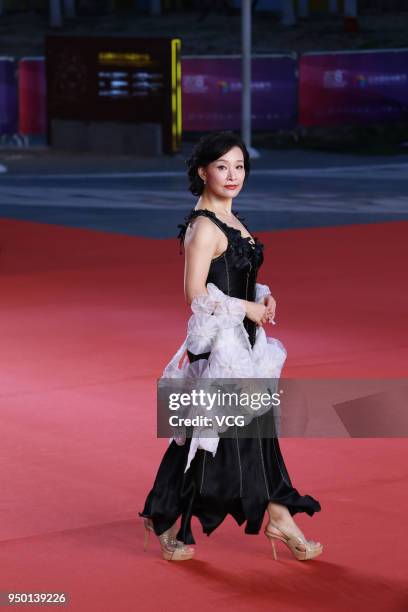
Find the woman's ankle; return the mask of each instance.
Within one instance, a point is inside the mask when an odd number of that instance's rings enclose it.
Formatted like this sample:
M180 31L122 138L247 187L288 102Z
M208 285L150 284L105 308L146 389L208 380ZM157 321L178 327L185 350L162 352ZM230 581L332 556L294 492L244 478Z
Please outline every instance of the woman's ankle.
M270 502L268 505L267 509L270 521L280 521L289 519L291 516L287 507L281 504Z

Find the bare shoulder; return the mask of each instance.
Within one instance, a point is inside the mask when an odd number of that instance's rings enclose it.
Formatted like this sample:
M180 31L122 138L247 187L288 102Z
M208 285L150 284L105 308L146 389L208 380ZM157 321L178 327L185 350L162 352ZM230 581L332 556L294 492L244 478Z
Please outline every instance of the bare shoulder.
M199 247L207 247L214 246L217 241L218 234L217 231L217 226L208 218L204 216L199 216L193 219L192 219L186 231L185 240L186 247L189 244Z

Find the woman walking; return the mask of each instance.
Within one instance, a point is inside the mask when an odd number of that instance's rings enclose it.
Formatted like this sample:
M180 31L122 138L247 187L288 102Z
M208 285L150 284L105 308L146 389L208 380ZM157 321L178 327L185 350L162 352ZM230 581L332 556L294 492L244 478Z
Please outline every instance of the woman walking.
M253 419L250 431L258 431L258 435L219 438L215 453L210 453L188 436L181 444L173 438L162 459L152 488L139 515L143 518L145 530L145 548L151 532L158 537L163 556L166 560L188 560L194 556L194 539L191 528L192 515L198 518L205 533L210 535L230 513L240 526L245 522L245 534L258 534L266 512L269 518L263 533L271 542L275 560L277 556L274 541L284 542L298 560L312 559L322 553L323 547L319 542L307 540L292 516L303 511L311 516L321 509L319 502L310 495L302 495L293 487L281 453L278 437L262 437L263 420L271 417L265 414ZM215 286L225 303L242 309L242 323L251 354L264 338L263 326L274 319L276 303L267 286L257 283L257 275L264 259L262 243L250 233L247 226L233 208L233 199L237 197L249 175L250 165L248 152L242 140L231 131L223 131L210 134L201 138L187 161L190 191L199 199L181 226L179 237L185 249L185 265L184 282L185 298L192 307L211 298L209 290ZM187 350L190 365L199 360L211 366L212 350L197 354Z

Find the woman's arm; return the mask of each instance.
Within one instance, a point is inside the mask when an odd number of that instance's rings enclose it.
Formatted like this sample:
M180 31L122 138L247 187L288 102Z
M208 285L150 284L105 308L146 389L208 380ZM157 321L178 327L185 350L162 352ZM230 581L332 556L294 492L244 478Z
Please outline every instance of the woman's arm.
M184 243L185 251L184 286L185 299L190 306L192 301L198 295L208 294L206 287L206 281L211 263L211 261L216 252L218 244L218 239L217 228L211 220L202 217L195 220L193 225L188 227Z
M268 286L260 283L256 283L256 291L255 302L263 304L266 306L266 311L262 319L262 322L265 323L268 321L275 324L274 320L276 309L276 302L272 295Z
M208 295L206 284L211 261L216 256L217 250L222 250L218 242L220 239L218 229L211 220L202 217L195 220L194 224L187 229L185 240L185 258L184 281L184 290L186 301L190 305L195 297L204 294ZM244 300L239 300L243 303L247 317L258 324L262 325L266 309L266 305Z

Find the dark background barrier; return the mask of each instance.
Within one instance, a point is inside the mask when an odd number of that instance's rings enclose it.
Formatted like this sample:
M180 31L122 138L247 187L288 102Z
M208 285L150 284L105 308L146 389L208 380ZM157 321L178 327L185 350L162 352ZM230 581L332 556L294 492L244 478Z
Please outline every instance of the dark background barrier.
M331 126L347 124L393 121L400 121L408 118L408 49L403 50L390 50L355 52L314 53L302 55L299 60L299 123L303 126Z
M13 58L0 58L0 134L12 134L16 132L18 128L17 111L17 86L15 62Z
M240 129L241 119L241 57L184 57L182 64L183 119L183 127L185 131L201 131L221 129ZM254 56L252 62L252 126L254 130L294 129L297 121L297 64L296 55L284 55Z
M252 126L255 131L293 130L298 127L338 126L380 124L408 120L408 49L354 52L303 53L297 60L295 55L276 55L254 56L252 64ZM241 87L239 56L187 56L182 59L182 129L184 133L223 129L240 129ZM17 63L11 58L2 58L0 62L0 134L45 135L46 115L46 87L44 58L23 58Z

